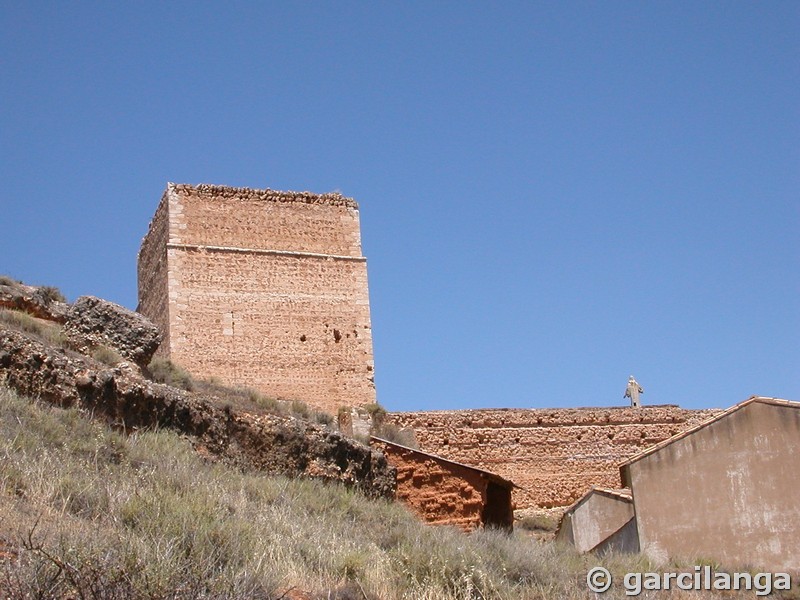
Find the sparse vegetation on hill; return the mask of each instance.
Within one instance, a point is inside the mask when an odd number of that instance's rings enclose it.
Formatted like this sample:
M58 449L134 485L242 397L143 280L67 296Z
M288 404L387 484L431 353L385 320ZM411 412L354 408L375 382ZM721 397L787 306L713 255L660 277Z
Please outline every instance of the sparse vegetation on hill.
M0 538L6 541L0 552L0 590L4 598L83 598L262 599L295 598L382 599L569 599L586 598L585 575L588 568L602 563L614 573L653 570L642 557L583 557L566 548L492 530L465 535L453 529L424 526L401 506L386 500L372 500L338 485L244 473L222 465L205 463L179 435L166 431L141 432L127 437L98 424L75 409L63 410L23 399L0 386ZM299 589L309 595L292 596Z
M131 599L396 600L578 599L587 597L585 578L589 568L603 564L620 580L624 573L656 570L642 556L579 556L570 548L536 541L527 534L485 530L466 535L455 529L425 526L401 505L386 499L394 490L394 474L382 455L315 423L330 424L332 417L311 411L305 404L268 398L250 389L230 389L214 381L199 381L169 361L151 361L148 371L154 379L195 391L191 393L148 382L133 367L107 368L126 357L143 355L135 339L128 339L125 322L103 320L117 333L82 343L67 330L77 315L50 293L18 285L0 299L9 310L0 308L0 597L5 600ZM377 435L411 446L413 442L397 438L409 433L385 422L385 410L377 404L367 408ZM520 524L535 531L552 529L553 523L529 519ZM118 309L88 297L90 302L119 316ZM669 597L721 597L710 593L675 594ZM603 596L622 599L625 590L619 586ZM51 404L20 397L7 386ZM116 430L105 426L101 419L116 423Z
M388 411L379 403L365 405L363 408L371 418L371 427L370 434L383 439L412 448L418 449L418 445L414 435L413 430L408 430L402 429L392 423L387 422ZM369 439L364 442L368 443Z
M186 370L164 357L155 357L150 363L147 368L150 378L154 381L189 391L195 390L195 382L193 378Z
M0 322L16 330L32 335L41 341L49 345L59 347L66 347L67 343L60 324L34 317L23 311L13 310L0 308Z
M54 286L43 286L38 289L40 289L45 299L51 302L59 302L63 303L67 302L66 298L60 290L60 289Z
M258 414L263 413L293 417L309 420L322 425L330 425L334 419L328 414L313 410L306 404L300 401L283 401L268 397L255 390L248 388L238 388L227 386L215 379L202 380L196 377L179 365L164 357L155 357L147 367L147 374L151 380L189 391L193 391L209 395L212 399L216 397L226 406L234 410Z

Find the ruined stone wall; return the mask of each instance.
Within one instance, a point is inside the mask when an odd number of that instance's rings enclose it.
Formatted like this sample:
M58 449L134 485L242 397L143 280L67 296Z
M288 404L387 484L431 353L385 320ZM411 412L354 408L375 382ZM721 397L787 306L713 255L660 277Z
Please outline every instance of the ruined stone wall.
M413 429L420 449L459 462L485 469L512 481L523 489L514 489L514 499L517 510L568 506L587 492L592 485L614 488L621 487L618 464L644 449L717 414L718 410L687 410L674 406L651 406L638 408L510 409L491 409L402 413L390 413L388 420L400 427Z
M170 329L169 322L168 275L167 258L167 245L169 237L169 218L166 192L160 202L140 249L137 262L138 276L138 290L139 304L137 311L146 316L158 327L163 337L158 354L168 354Z
M175 244L182 244L334 255L362 258L358 207L354 200L335 194L317 194L204 185L197 186L175 185L171 205L172 222L170 241Z
M166 240L169 344L167 351L171 359L199 377L215 377L231 385L253 388L270 397L300 401L333 414L341 405L361 405L375 402L372 344L365 257L361 256L358 207L354 201L336 194L319 195L213 186L169 185L166 194L170 237ZM151 289L140 277L140 310L160 325L158 314L165 302L157 285ZM146 238L141 257L148 256Z

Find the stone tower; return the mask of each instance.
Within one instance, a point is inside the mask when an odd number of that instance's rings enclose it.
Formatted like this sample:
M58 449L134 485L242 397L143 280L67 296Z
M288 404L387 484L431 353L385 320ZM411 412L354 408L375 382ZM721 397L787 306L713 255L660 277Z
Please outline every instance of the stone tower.
M194 186L169 183L142 243L138 258L138 310L159 326L165 339L159 352L200 378L215 377L229 385L253 388L272 398L301 401L332 414L340 407L375 403L374 369L366 265L361 249L358 204L337 193L317 194L203 185Z

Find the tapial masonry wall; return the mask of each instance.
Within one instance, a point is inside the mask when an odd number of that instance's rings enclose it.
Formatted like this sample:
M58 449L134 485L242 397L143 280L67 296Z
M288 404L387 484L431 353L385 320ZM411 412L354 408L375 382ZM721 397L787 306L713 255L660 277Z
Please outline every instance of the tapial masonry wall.
M513 496L517 509L529 509L563 507L570 505L595 485L611 488L621 487L618 464L648 447L696 425L719 413L718 409L692 410L666 405L635 408L510 409L487 409L398 413L389 413L388 420L401 428L413 429L421 450L492 472L512 481L522 489L514 489Z
M317 194L216 186L168 184L143 243L138 258L139 311L158 325L165 337L159 352L200 378L214 377L230 385L252 388L275 399L300 400L332 414L341 406L375 403L374 368L366 264L361 248L358 204L339 194Z

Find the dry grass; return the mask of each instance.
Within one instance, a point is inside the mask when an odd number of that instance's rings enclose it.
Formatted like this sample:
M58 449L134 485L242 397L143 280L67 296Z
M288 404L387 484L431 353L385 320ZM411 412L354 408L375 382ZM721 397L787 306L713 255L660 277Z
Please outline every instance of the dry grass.
M114 349L104 345L100 345L92 350L91 354L92 358L110 366L115 366L120 363L125 359L117 352Z
M189 391L194 391L196 383L193 377L184 369L167 358L159 357L154 357L147 368L150 378L154 381Z
M193 391L210 395L212 403L218 397L220 403L236 411L258 414L265 413L284 416L291 416L301 419L310 420L323 425L333 425L333 417L326 413L314 410L305 403L297 400L291 401L281 400L269 397L251 388L238 388L227 386L214 379L204 380L193 378Z
M267 413L310 420L326 425L332 424L333 418L329 415L310 409L305 403L298 401L283 401L268 397L251 388L237 388L224 385L215 378L205 380L195 377L182 367L163 357L155 357L148 366L147 373L151 380L186 390L208 395L211 403L240 412L259 414Z
M80 412L38 405L0 388L0 537L10 541L19 558L0 564L0 595L4 598L65 598L276 599L289 587L310 591L318 598L403 600L522 599L586 599L585 576L589 568L601 563L617 574L654 569L642 556L588 558L556 544L539 544L523 536L483 530L468 536L449 528L423 526L399 504L367 499L340 486L250 474L203 462L180 436L166 431L145 432L126 437L89 420ZM605 597L624 598L623 589Z
M519 521L518 526L529 531L546 532L551 533L556 531L558 527L558 520L553 516L546 514L532 514L524 517Z
M61 325L55 322L37 318L25 312L16 310L4 309L0 309L0 322L11 328L33 336L44 343L49 345L63 348L67 347L67 340L63 334Z
M58 287L52 286L41 286L39 289L42 295L47 301L52 302L57 302L66 303L67 301L65 297Z

